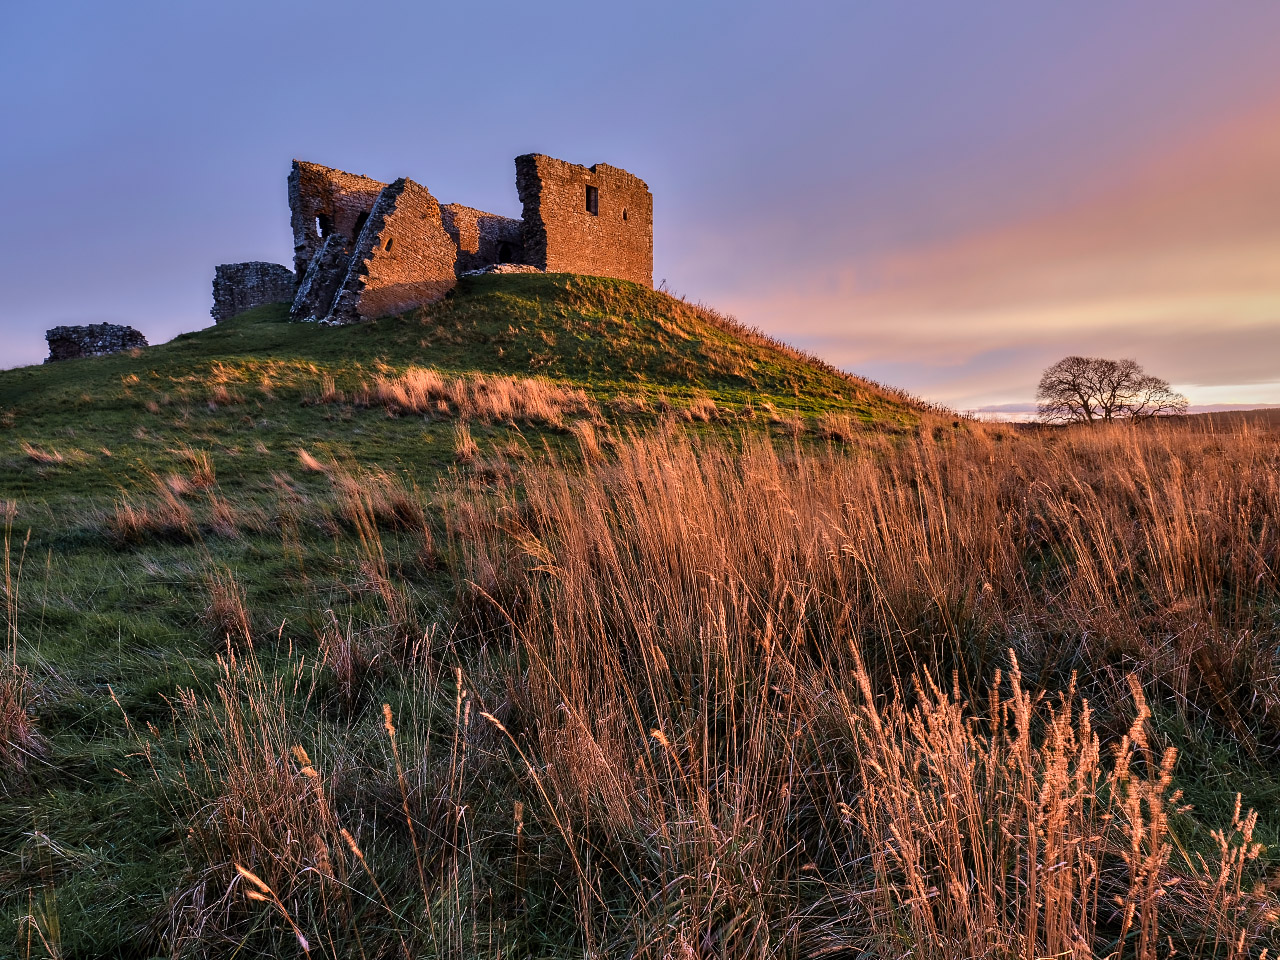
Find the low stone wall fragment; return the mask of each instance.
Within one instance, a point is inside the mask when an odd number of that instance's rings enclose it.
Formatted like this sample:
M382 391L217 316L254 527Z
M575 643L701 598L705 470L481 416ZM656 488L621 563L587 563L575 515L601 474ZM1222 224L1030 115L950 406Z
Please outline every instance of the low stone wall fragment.
M83 357L102 356L148 346L148 342L143 334L130 326L105 323L97 324L55 327L47 331L46 338L51 352L45 363Z
M286 267L268 262L255 261L217 265L213 285L213 306L210 312L216 322L222 322L255 307L276 303L293 301L295 294L295 274Z

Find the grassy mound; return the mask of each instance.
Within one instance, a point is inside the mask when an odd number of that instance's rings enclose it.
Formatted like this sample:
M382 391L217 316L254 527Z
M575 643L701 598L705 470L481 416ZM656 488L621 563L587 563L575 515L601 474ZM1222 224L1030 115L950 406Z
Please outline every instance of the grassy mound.
M259 308L223 323L135 353L0 371L0 461L16 468L0 473L0 497L72 496L97 500L135 482L144 463L152 470L180 469L189 447L233 458L236 489L292 466L297 445L310 445L391 469L411 467L436 472L453 462L452 431L441 419L479 419L479 433L503 442L502 413L473 418L455 405L452 417L387 421L385 411L405 412L374 397L377 384L418 368L431 368L447 378L537 378L587 393L594 421L650 423L672 413L715 427L757 420L785 433L845 434L859 429L904 430L918 424L923 406L904 394L851 376L702 307L624 281L568 275L499 275L464 279L449 299L406 315L354 326L332 327L289 323L283 304ZM53 469L70 460L75 471Z
M599 395L661 391L679 397L709 395L729 402L772 401L807 414L844 409L868 420L881 417L910 423L919 404L903 393L856 378L712 311L626 281L569 275L514 275L465 277L451 296L439 303L404 315L353 326L333 327L288 323L285 305L263 307L140 353L0 372L0 409L23 416L49 403L72 407L85 394L103 401L130 371L178 383L239 377L242 382L261 370L322 372L349 381L374 369L427 366L446 371L545 377L579 383Z
M550 453L587 460L604 456L626 430L682 429L737 439L745 430L828 443L886 431L905 437L927 415L909 398L845 374L703 308L621 281L573 276L511 275L467 279L447 300L408 315L340 329L293 324L278 304L134 353L0 371L0 499L7 639L0 679L0 941L40 944L43 936L63 955L147 956L158 951L188 869L189 822L175 815L173 781L157 777L136 736L149 723L169 730L179 704L215 689L227 659L255 649L268 673L288 669L290 648L323 668L313 704L335 717L364 706L426 635L450 637L457 590L440 480L482 484Z
M6 634L0 665L0 940L22 957L888 957L1260 957L1280 939L1280 763L1280 439L1263 425L1116 425L1090 430L1020 431L940 417L905 396L847 375L705 309L618 280L514 274L466 280L449 299L409 315L341 329L291 324L272 306L143 352L0 372L0 555Z

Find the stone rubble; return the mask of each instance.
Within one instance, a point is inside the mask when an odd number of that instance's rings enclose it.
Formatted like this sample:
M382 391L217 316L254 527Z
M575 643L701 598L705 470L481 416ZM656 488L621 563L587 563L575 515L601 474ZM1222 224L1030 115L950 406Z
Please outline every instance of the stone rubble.
M468 270L459 274L460 277L469 277L492 274L546 273L542 268L523 264L500 263L488 265L477 269Z

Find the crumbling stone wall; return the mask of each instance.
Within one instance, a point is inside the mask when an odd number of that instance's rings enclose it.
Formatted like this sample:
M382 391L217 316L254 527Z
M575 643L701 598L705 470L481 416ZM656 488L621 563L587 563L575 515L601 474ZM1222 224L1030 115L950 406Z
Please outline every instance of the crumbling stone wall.
M308 162L294 160L288 181L289 201L294 242L294 269L297 277L303 277L308 265L328 237L337 232L354 244L363 225L370 215L374 204L386 184L369 178Z
M625 279L652 287L653 257L652 232L653 224L652 197L645 182L624 170L601 163L588 168L538 154L530 154L515 158L517 188L523 211L525 263L553 272L568 272Z
M270 300L234 305L236 313L260 302L291 298L293 319L346 323L404 311L443 296L459 276L505 264L535 269L623 278L652 286L652 198L644 182L624 170L601 163L588 168L533 153L516 159L517 190L525 212L521 221L457 204L439 205L425 187L404 178L389 184L316 164L294 160L289 177L289 196L294 242L296 288L286 298L274 287ZM216 280L214 317L224 318L231 307L220 306Z
M440 207L444 228L458 249L457 270L459 275L495 264L508 263L523 264L523 225L521 220L488 213L459 204L447 204Z
M426 188L403 177L386 187L380 194L358 239L346 275L327 318L329 322L346 323L400 313L440 298L455 286L457 249L444 228L439 204Z
M322 320L330 314L334 299L344 280L351 263L353 244L343 234L335 233L326 238L318 253L311 261L299 285L291 307L291 319L298 321L311 321Z
M258 261L217 265L213 285L213 306L210 312L217 323L255 307L273 303L293 301L295 289L295 274L287 268L278 264Z
M107 355L149 346L145 336L131 326L103 323L75 326L58 326L47 331L46 338L51 351L45 363L76 358Z

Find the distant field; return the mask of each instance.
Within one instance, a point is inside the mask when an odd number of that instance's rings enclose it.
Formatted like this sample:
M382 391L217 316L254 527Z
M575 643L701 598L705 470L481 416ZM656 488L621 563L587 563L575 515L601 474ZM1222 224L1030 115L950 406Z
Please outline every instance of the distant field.
M1216 426L1229 426L1241 423L1264 425L1273 427L1280 425L1280 407L1272 407L1253 410L1225 411L1206 413L1190 414L1188 419L1205 421L1212 423Z
M1280 937L1280 436L1275 411L1239 430L1227 414L1167 424L1039 431L966 421L835 370L701 308L618 281L519 275L468 280L450 300L406 317L337 330L291 325L272 307L138 354L0 372L0 495L7 636L0 685L0 934L19 957L906 957L1258 957Z

